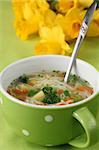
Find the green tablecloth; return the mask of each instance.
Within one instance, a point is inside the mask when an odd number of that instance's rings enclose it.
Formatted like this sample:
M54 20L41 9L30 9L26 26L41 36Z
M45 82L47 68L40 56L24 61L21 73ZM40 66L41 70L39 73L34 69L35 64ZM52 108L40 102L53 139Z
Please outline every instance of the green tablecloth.
M9 1L5 0L1 1L0 2L0 71L7 65L14 61L25 57L32 56L35 43L37 42L38 38L34 38L33 40L27 41L22 41L17 37L16 36L15 31L13 27L13 23L14 17L12 9L11 4ZM14 134L10 127L7 123L3 117L1 110L0 111L0 150L49 150L78 150L68 145L61 146L57 147L41 147L41 146L29 143L28 143L21 138ZM86 39L82 46L82 47L79 53L79 57L88 62L92 64L99 70L99 38L94 38L90 39ZM96 145L93 146L86 149L87 150L98 150L99 148L99 142L97 142ZM97 121L99 127L99 116L98 114Z

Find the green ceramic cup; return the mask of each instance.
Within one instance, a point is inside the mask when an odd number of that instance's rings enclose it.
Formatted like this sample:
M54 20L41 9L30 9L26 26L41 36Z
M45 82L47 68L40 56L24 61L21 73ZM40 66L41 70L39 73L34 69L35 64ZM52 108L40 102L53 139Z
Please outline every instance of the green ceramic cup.
M79 102L65 106L45 106L47 107L41 106L33 106L32 104L28 104L18 100L11 96L6 92L6 90L11 81L24 73L26 74L30 74L34 72L34 71L47 70L55 70L66 71L68 64L70 60L70 57L55 55L51 55L49 56L35 56L28 58L20 60L10 65L1 72L0 78L0 82L1 100L0 98L1 103L0 107L2 110L4 116L12 128L13 129L14 129L16 133L24 138L28 141L45 146L52 146L64 144L68 143L69 144L76 147L80 148L84 148L95 143L97 140L97 130L96 119L98 107L99 95L99 82L98 75L99 75L95 68L89 64L81 60L77 60L77 65L76 69L73 69L73 72L77 72L80 76L91 83L94 89L94 94L90 97L80 102Z

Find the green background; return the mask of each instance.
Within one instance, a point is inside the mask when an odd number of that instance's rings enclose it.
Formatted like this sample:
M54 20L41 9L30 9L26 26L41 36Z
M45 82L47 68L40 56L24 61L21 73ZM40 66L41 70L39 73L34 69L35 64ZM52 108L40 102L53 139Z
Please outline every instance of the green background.
M13 26L14 16L11 4L11 2L7 0L4 0L0 1L0 71L6 66L12 62L19 59L33 55L33 50L38 40L38 38L36 37L28 41L23 41L21 40L17 37ZM61 146L55 147L43 147L33 144L29 143L25 141L21 138L13 133L10 127L7 123L3 117L1 110L0 111L0 150L77 150L77 148L74 148L68 145ZM83 59L92 64L99 70L99 38L89 38L85 40L79 52L79 58ZM83 150L98 150L99 148L99 142L97 142L95 146L94 144L92 147L90 147ZM97 118L97 123L99 124L99 114ZM98 126L99 129L99 125Z

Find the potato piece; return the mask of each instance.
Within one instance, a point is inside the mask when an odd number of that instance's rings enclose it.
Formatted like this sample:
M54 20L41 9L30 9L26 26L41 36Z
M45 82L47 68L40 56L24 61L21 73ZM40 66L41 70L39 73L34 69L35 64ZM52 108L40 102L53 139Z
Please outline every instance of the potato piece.
M42 101L45 97L45 95L43 91L41 91L39 92L32 97L31 99L34 100Z

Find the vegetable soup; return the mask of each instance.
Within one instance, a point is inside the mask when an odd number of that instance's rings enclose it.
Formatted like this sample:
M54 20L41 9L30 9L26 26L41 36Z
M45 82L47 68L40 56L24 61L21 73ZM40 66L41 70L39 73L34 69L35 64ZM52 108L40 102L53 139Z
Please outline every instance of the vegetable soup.
M47 71L43 71L35 73L34 73L31 75L26 75L24 74L18 78L13 81L12 82L8 87L7 92L11 95L18 99L27 103L30 103L34 105L53 106L61 106L70 104L81 101L84 99L85 99L92 95L94 91L89 82L88 82L73 74L70 75L68 82L68 84L64 83L64 80L65 72L62 72L54 70L50 72Z

